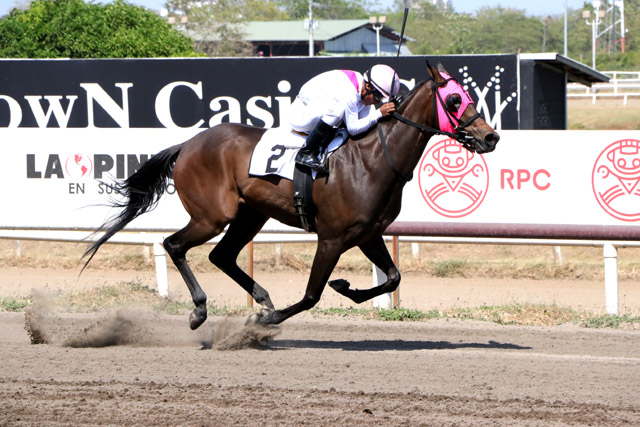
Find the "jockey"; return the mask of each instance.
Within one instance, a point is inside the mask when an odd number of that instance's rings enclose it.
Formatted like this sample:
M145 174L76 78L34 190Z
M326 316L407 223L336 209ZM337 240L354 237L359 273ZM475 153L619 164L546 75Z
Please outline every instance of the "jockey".
M351 135L356 135L365 131L377 123L380 118L391 115L395 110L395 104L389 100L399 91L399 80L396 72L387 65L377 64L363 74L349 70L334 70L322 73L313 78L303 85L295 100L291 105L289 116L290 124L295 131L309 134L304 145L295 161L315 169L324 168L319 157L319 149L326 146L333 140L338 126L343 122ZM373 105L384 102L378 110Z

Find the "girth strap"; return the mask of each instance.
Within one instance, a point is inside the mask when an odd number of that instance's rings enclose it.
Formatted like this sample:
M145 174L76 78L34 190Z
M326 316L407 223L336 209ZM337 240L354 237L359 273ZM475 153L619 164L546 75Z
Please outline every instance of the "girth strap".
M315 217L317 212L313 200L313 180L310 168L296 163L294 171L293 184L293 195L295 211L305 231L312 232L316 232Z

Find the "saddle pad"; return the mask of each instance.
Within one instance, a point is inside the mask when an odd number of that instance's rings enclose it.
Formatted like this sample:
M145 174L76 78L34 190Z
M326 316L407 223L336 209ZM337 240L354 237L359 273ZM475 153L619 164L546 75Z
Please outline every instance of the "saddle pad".
M298 151L305 143L306 137L299 134L286 127L268 129L256 146L252 155L249 170L249 176L262 176L274 174L293 181L295 165L295 158ZM346 140L348 136L346 129L339 129L334 139L328 146L329 155L342 145ZM315 180L316 174L314 170L312 175Z

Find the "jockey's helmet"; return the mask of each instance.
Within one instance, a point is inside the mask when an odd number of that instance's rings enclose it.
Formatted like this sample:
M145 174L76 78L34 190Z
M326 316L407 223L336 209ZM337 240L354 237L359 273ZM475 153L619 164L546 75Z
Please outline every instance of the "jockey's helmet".
M389 98L396 95L398 93L400 86L398 75L392 67L382 64L377 64L364 73L364 78L365 82L372 84L383 96Z

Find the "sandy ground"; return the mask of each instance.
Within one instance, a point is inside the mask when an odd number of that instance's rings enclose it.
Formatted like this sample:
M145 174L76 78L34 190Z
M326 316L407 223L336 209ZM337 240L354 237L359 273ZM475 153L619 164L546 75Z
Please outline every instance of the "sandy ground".
M522 327L458 321L384 322L346 318L317 318L306 312L285 322L276 330L258 330L243 327L244 319L210 318L198 331L189 331L186 315L168 316L141 309L85 314L71 314L37 308L28 313L0 313L0 425L276 425L280 426L317 425L500 425L640 425L640 404L636 396L640 386L640 330L593 330L572 326L548 327ZM604 284L597 282L443 279L404 275L400 293L402 306L424 309L518 302L553 303L576 308L601 310L604 304ZM153 272L87 270L78 280L76 271L2 268L0 272L0 296L28 295L34 289L74 291L125 280L154 285ZM279 307L296 301L304 292L304 275L284 273L256 275ZM219 274L199 274L211 304L241 306L247 302L243 292ZM621 282L621 305L631 312L638 311L640 300L638 284ZM39 327L49 344L31 345L24 318ZM172 272L170 278L172 298L181 299L188 295L179 277ZM344 298L327 289L320 306L350 306ZM355 286L371 286L371 276L347 276ZM254 340L270 336L271 340L256 348Z
M23 313L0 313L0 425L263 425L294 426L303 425L490 425L494 426L573 425L640 425L640 406L636 393L640 388L640 336L638 331L590 330L569 326L549 328L502 326L473 322L441 321L397 323L347 319L323 319L304 314L282 324L273 339L261 347L224 350L205 345L218 338L222 343L242 334L242 319L210 318L197 333L189 331L183 316L164 316L143 311L125 311L117 315L54 315L45 322L51 344L31 345L25 330ZM96 348L87 343L92 330L102 326L121 338L114 346Z

